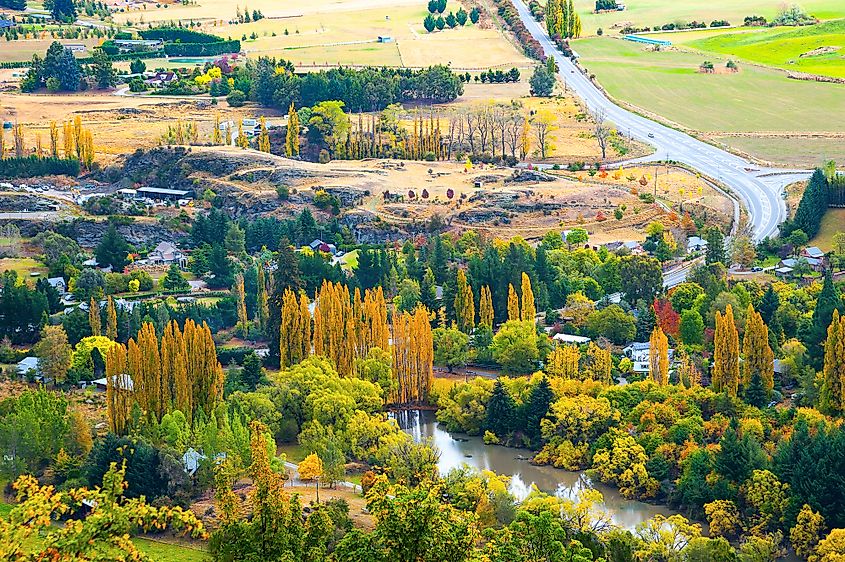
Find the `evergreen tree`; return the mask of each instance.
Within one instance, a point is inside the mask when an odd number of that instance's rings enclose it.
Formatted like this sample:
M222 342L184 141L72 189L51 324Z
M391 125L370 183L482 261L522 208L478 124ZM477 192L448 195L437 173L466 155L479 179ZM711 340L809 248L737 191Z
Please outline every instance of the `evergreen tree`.
M116 272L121 272L125 268L130 250L130 246L126 240L117 230L114 224L110 224L103 237L95 250L96 260L101 267L105 267L110 266Z
M495 434L500 438L504 438L514 430L516 407L513 399L500 380L496 380L493 391L487 404L484 429Z
M831 272L829 268L825 274L822 290L818 296L812 318L812 324L806 339L806 344L813 366L819 370L823 364L823 344L835 310L842 314L845 310L839 291L834 284Z
M171 291L186 291L190 290L190 285L182 274L178 264L174 263L169 266L166 276L160 280L161 287L166 290Z
M765 324L771 326L775 319L775 315L780 305L780 299L777 292L773 288L772 284L768 284L759 304L757 308Z
M740 484L744 483L754 470L763 465L762 452L758 443L748 434L740 438L738 432L738 423L734 417L720 441L720 448L715 457L715 469L717 473L731 483Z
M74 22L77 17L77 13L75 4L73 0L51 0L51 14L54 19L61 22Z
M95 49L92 58L92 66L91 70L96 80L98 88L105 89L114 86L117 79L117 75L110 58L102 49Z
M259 383L264 379L264 371L260 357L253 351L244 357L243 363L243 367L240 374L240 379L250 391L254 391Z
M297 294L302 287L297 257L287 238L282 238L279 243L279 249L277 254L276 267L272 274L271 284L272 288L268 301L269 314L267 332L270 341L269 348L269 358L276 364L279 360L279 332L285 291L289 290Z
M763 381L759 373L755 371L751 376L751 380L750 381L745 389L744 396L746 403L759 408L763 408L767 403L767 391L763 384Z
M640 300L639 304L636 325L636 340L643 342L649 339L657 323L657 319L652 305L644 300Z
M724 264L726 261L726 256L724 242L724 236L719 228L714 227L710 227L705 230L704 237L707 242L707 248L705 256L705 260L706 264L720 263Z
M537 384L533 386L529 395L523 407L523 418L526 435L533 446L538 446L541 442L540 422L548 413L551 404L554 400L554 394L547 379L544 375Z

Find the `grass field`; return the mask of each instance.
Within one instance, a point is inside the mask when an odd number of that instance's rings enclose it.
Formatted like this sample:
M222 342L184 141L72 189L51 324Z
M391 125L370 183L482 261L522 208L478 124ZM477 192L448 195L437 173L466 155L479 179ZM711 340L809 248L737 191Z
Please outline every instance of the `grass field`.
M819 232L810 242L810 245L814 245L827 252L833 250L833 236L839 232L845 232L845 209L839 208L831 208L825 214L822 220Z
M661 25L679 20L688 21L704 21L709 24L712 20L723 19L735 25L742 25L744 16L761 15L770 20L775 17L781 5L794 3L769 0L710 0L706 1L648 0L637 0L626 2L626 11L600 14L592 14L595 4L594 0L575 0L575 6L581 16L585 36L594 34L597 28L602 27L607 34L618 33L618 27L615 31L613 26L627 22L639 27ZM845 3L840 0L802 0L799 4L807 12L820 19L825 20L845 17Z
M210 557L203 551L183 546L166 543L140 538L134 538L133 541L140 551L157 562L205 562L210 560Z
M755 32L723 33L686 43L690 47L767 65L807 73L845 78L845 18L816 25L798 28L780 28L768 29Z
M266 17L256 22L230 24L241 4L233 0L198 0L196 5L172 5L167 8L136 10L114 15L118 21L141 25L152 22L177 20L201 22L203 30L224 37L241 38L244 52L253 56L265 55L285 58L300 66L343 65L379 65L420 67L438 63L451 64L453 68L478 69L502 66L529 66L529 61L494 25L486 13L479 23L428 34L422 26L427 12L425 3L418 0L349 0L341 2L330 0L272 2L268 0L256 0L247 4L251 10L261 10ZM447 10L456 11L460 5L459 0L450 0ZM379 36L389 36L392 40L386 43L378 43Z
M29 274L33 272L38 272L40 277L47 274L47 268L42 264L33 258L0 258L0 272L11 270L16 271L21 278L36 280L38 278Z
M686 127L716 137L721 133L756 133L766 138L765 132L778 133L780 137L769 142L745 145L750 153L765 160L776 160L786 153L807 154L806 165L817 164L816 153L824 149L824 158L845 159L845 148L840 141L821 146L815 142L805 143L807 133L845 133L845 123L830 116L845 114L845 86L788 79L782 71L743 64L739 73L699 74L698 67L706 58L723 67L729 57L672 49L656 52L641 45L609 38L589 38L574 42L574 47L582 57L582 63L614 97Z

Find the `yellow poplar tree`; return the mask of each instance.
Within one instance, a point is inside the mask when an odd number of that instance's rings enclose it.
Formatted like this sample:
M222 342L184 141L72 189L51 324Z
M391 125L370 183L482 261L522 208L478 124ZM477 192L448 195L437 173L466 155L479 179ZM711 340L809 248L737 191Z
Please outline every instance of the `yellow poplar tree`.
M533 324L535 323L536 311L535 300L529 276L523 271L521 281L521 287L522 295L521 303L522 307L521 312L521 319L524 321L529 321Z
M112 340L116 340L118 335L117 316L113 298L108 295L106 310L107 319L106 330L106 336Z
M474 297L470 286L467 280L466 274L464 270L460 269L457 273L457 287L454 304L456 318L458 329L466 333L471 333L475 326L475 312Z
M382 286L366 290L363 301L360 305L360 315L356 314L355 318L360 318L361 328L357 330L360 338L356 351L357 358L366 358L369 353L370 349L377 347L385 351L389 350L389 328L387 320L387 307Z
M729 303L723 316L718 310L716 316L716 327L714 337L714 348L712 385L718 391L727 391L730 396L736 396L739 382L739 347L738 334L734 319L732 307Z
M299 299L290 289L286 289L283 295L280 328L280 354L282 368L297 364L309 356L311 346L310 337L311 331L310 327L311 323L307 297L303 294Z
M285 155L288 157L298 156L300 151L299 133L300 127L300 123L298 114L293 103L291 103L289 108L286 140Z
M92 336L101 336L101 325L99 305L92 297L89 302L89 325Z
M433 378L433 339L428 310L419 305L412 314L405 312L394 316L393 329L393 372L397 382L395 402L401 404L427 401Z
M650 337L649 360L649 376L660 385L664 385L668 384L668 370L669 366L668 353L668 339L660 326L656 326L653 331Z
M127 368L127 351L125 346L120 344L112 346L108 351L105 358L107 387L106 397L110 432L123 436L126 430L126 426L130 413L133 400L132 390L125 387Z
M267 153L271 153L271 146L270 142L269 133L266 126L266 121L264 116L261 116L260 121L260 132L258 142L258 149L263 152Z
M243 121L241 120L238 124L238 133L236 139L236 143L239 147L244 149L249 147L249 141L247 137L243 131Z
M238 328L242 336L247 336L249 331L249 321L247 316L247 312L245 299L244 278L242 274L238 274L235 279L233 290L235 294L238 323Z
M559 345L549 355L546 362L546 373L552 376L567 379L575 379L579 377L580 349L574 345Z
M587 356L590 375L593 380L609 384L612 382L611 375L612 361L610 349L599 346L594 342L590 342L587 352Z
M753 306L749 303L746 318L746 324L743 342L743 377L742 382L745 387L749 386L754 372L759 375L767 394L773 390L774 362L774 356L769 344L768 329L759 313L754 310Z
M489 286L482 286L480 291L479 310L479 325L486 327L492 330L494 321L494 311L492 301L492 295Z
M219 113L215 113L215 122L214 127L212 132L212 136L211 143L214 145L220 145L222 142L222 137L220 129L220 117Z
M521 319L519 305L519 300L516 292L512 284L509 284L508 295L507 307L508 315L508 320L520 321Z

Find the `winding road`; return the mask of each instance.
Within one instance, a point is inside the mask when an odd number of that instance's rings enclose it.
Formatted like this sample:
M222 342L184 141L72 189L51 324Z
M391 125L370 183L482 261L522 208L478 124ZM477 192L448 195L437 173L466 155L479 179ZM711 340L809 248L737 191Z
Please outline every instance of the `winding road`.
M641 162L673 160L687 165L728 187L741 201L747 210L749 217L748 234L756 242L777 235L779 226L786 218L786 209L782 194L786 185L809 177L810 172L802 170L789 170L761 167L747 160L674 129L627 110L615 104L568 58L559 51L549 37L543 25L536 21L522 0L513 0L522 20L532 35L543 47L547 56L553 56L559 66L561 78L583 101L589 110L595 112L604 112L606 119L614 124L619 131L655 147L655 152L647 157L637 160Z

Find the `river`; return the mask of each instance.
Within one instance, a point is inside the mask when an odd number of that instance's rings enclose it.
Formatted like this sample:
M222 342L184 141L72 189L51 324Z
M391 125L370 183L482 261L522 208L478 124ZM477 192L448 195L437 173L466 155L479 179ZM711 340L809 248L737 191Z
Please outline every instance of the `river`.
M548 466L535 466L525 460L533 455L532 450L485 445L480 437L473 437L462 434L452 435L437 425L434 413L430 411L410 410L394 412L400 426L418 442L429 438L440 452L439 469L442 475L464 464L480 470L488 470L511 477L510 491L518 500L525 499L534 484L541 491L563 497L572 497L583 487L595 488L603 494L604 502L596 508L608 514L615 525L631 531L640 523L658 514L668 516L677 512L665 507L622 498L616 489L592 482L583 471L572 472Z

